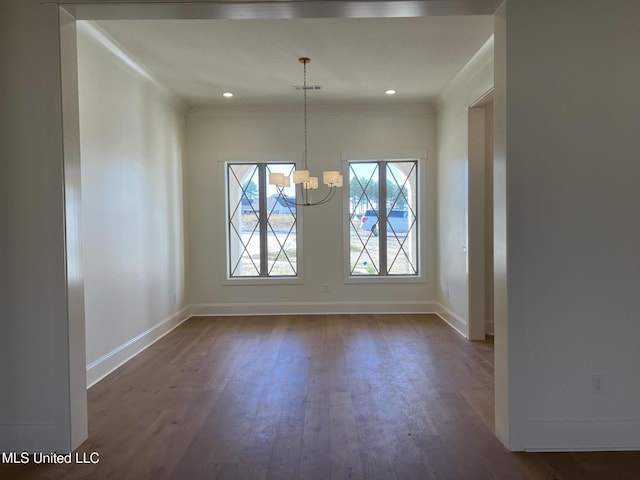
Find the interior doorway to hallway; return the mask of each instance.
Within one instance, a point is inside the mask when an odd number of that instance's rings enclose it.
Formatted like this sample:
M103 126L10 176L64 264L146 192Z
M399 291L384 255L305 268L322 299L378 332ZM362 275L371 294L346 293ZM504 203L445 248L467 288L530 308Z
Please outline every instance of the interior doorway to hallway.
M469 132L468 139L469 144L468 197L468 219L467 224L469 311L469 340L484 340L486 335L493 335L493 285L494 281L493 266L493 91L489 91L468 109Z

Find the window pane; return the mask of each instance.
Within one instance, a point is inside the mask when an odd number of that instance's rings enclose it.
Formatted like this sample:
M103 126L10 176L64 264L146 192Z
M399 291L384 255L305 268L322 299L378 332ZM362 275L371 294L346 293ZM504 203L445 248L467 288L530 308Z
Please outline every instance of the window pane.
M227 204L229 264L228 273L230 278L243 277L297 276L296 202L295 185L284 189L281 196L276 187L268 184L267 180L270 173L280 173L289 177L295 168L293 163L242 163L238 164L227 164Z
M389 275L418 275L417 194L417 161L407 162L386 162L386 177L387 193L386 197L387 219L387 271Z
M295 185L293 184L283 190L284 198L278 194L276 188L270 184L267 188L268 193L266 209L267 231L267 255L268 261L267 272L268 276L297 276L296 204ZM294 164L275 163L266 165L266 179L270 173L282 173L286 176L293 174Z
M418 275L418 225L417 160L408 161L387 161L349 162L349 228L350 274L354 276L368 276Z
M379 166L377 162L350 162L349 169L350 205L349 225L350 271L353 276L366 275L380 275L379 256L378 222L379 176Z
M260 276L260 234L259 223L260 219L259 206L260 185L257 164L229 164L227 171L228 186L227 190L228 198L228 207L229 261L229 277Z

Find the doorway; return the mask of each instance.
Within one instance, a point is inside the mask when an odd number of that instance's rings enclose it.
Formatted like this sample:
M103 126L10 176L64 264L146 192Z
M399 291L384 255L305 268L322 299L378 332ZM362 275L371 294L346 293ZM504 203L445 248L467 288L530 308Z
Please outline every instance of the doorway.
M177 4L145 4L93 5L81 4L65 7L70 19L66 26L72 26L75 20L105 19L184 18L311 18L320 16L354 18L371 17L426 16L438 13L442 15L442 11L436 12L429 2L413 2L414 8L408 12L405 5L394 5L394 2L373 2L353 8L360 2L342 2L343 5L337 5L333 2L304 2L306 3L293 5L285 11L277 4L246 5L229 3L225 4L188 4L177 6ZM486 11L480 13L476 8L471 11L463 5L454 5L438 8L447 10L447 15L489 14L493 13L488 1ZM70 312L70 323L74 324L83 321L83 312ZM72 347L84 351L84 339L71 338ZM65 166L75 156L65 151ZM87 392L75 391L79 387L74 384L74 393L77 397ZM65 136L67 128L74 128L74 122L65 123ZM72 442L73 446L78 445L82 432ZM83 415L74 411L71 416ZM67 214L79 215L80 214L67 211ZM74 379L77 372L73 372Z
M468 246L469 332L469 340L484 340L486 335L493 335L493 285L494 281L493 264L493 91L490 91L471 106L468 111L469 172L468 177Z

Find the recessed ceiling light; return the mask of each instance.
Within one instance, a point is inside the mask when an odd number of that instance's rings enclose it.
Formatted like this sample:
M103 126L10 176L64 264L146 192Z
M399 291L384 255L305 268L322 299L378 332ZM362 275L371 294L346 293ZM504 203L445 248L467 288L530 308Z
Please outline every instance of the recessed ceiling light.
M396 90L390 89L385 91L385 94L389 95L393 95L396 94Z
M224 97L229 98L234 96L233 93L229 92L225 92L221 95Z

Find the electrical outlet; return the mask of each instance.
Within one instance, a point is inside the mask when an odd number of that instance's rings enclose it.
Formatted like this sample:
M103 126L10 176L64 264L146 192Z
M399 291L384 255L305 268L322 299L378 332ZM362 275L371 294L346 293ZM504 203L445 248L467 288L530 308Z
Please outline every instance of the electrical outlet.
M323 284L323 291L324 293L328 293L329 289L329 285L330 284L327 283Z
M605 376L602 374L592 374L592 393L595 394L601 395L606 393Z

